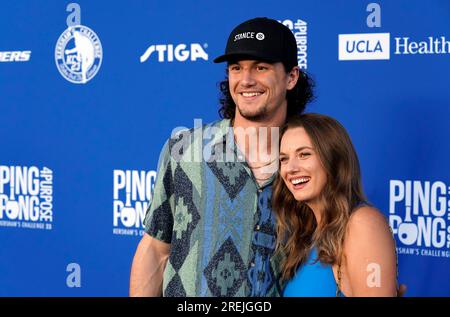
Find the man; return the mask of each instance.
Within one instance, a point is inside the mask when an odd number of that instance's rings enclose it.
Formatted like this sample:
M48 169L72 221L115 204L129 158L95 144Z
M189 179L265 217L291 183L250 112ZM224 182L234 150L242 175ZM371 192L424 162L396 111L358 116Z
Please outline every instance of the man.
M265 18L257 18L242 23L230 33L225 54L215 59L216 63L227 62L228 79L221 83L222 99L220 113L224 119L205 126L180 133L166 142L160 157L153 198L145 219L146 232L139 244L133 261L130 280L130 296L280 296L278 265L271 258L275 249L275 221L271 208L272 183L277 169L278 140L277 131L290 115L302 112L306 104L312 97L312 86L310 80L297 66L297 47L295 38L289 29L277 21ZM204 154L201 160L194 159L198 153Z

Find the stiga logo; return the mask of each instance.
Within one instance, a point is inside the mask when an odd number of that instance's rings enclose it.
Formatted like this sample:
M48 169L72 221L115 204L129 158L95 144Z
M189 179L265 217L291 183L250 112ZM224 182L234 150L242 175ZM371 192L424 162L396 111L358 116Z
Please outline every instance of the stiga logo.
M0 227L10 227L49 230L52 230L53 214L53 173L51 169L44 167L40 169L34 166L29 167L23 166L0 166Z
M450 226L448 225L450 221L450 187L442 181L438 181L432 182L428 181L396 180L390 180L390 196L389 221L394 234L400 243L397 247L399 254L408 254L422 256L444 257L449 259L450 255Z
M0 51L0 62L27 62L30 60L31 56L31 51Z
M197 43L186 45L188 44L177 44L179 45L170 44L164 45L166 44L153 45L149 46L142 56L140 58L140 62L143 63L147 61L152 55L157 55L158 62L172 62L175 60L179 62L185 62L189 60L193 62L201 59L207 61L209 57L205 50L208 46L207 44L201 45Z
M307 70L307 43L308 45L307 36L308 23L298 18L296 21L286 19L288 20L278 21L288 27L293 33L295 37L297 45L297 53L298 65L300 69Z
M390 33L369 33L367 34L339 34L339 60L390 60Z
M145 214L152 197L152 192L156 178L156 171L119 170L113 170L113 234L120 235L142 236L144 232L144 224Z

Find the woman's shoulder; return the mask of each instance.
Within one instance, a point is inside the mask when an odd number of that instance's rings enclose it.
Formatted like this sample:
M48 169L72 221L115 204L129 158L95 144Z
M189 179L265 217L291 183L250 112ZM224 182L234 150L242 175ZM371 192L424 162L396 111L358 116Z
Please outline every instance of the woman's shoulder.
M392 234L387 219L383 213L375 207L369 206L362 206L353 211L349 219L346 232L346 237L345 239L347 247L355 248L359 249L368 247L370 246L372 250L374 241L383 241L387 242L392 240Z
M348 230L356 229L354 230L362 229L366 230L372 228L376 229L377 228L384 228L388 229L388 224L386 216L382 212L376 208L372 206L366 205L362 205L364 206L359 207L352 212L349 219L348 224Z

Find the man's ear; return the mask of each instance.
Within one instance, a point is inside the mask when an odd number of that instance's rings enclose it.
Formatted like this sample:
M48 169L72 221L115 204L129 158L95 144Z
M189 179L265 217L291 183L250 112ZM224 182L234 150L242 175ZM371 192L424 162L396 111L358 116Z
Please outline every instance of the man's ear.
M288 74L288 83L287 90L292 90L295 86L296 85L300 75L300 70L298 66L294 66L290 71Z

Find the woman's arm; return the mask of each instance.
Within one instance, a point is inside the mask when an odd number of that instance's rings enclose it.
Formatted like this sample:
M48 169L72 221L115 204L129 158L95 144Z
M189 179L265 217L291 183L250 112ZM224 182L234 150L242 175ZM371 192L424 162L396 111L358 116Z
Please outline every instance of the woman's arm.
M397 262L395 248L395 243L387 222L383 214L375 208L365 206L360 208L351 215L348 225L346 235L344 242L345 269L352 296L396 296L397 292Z

